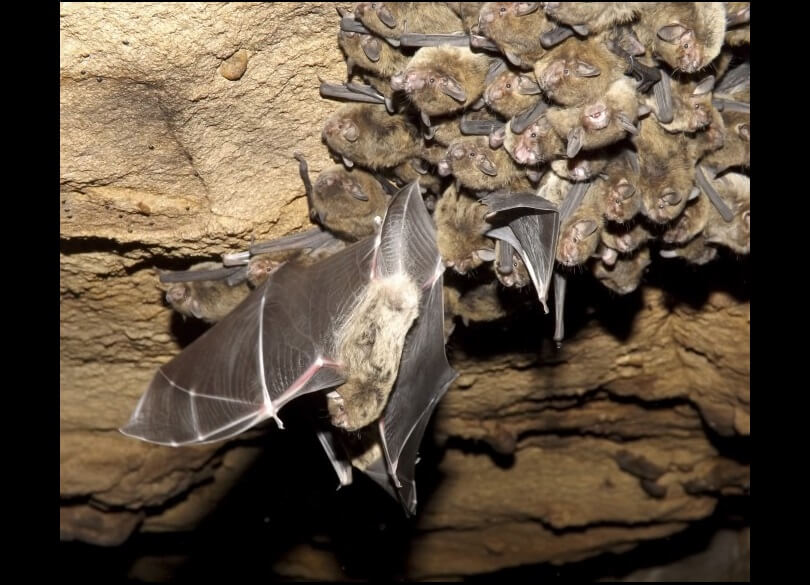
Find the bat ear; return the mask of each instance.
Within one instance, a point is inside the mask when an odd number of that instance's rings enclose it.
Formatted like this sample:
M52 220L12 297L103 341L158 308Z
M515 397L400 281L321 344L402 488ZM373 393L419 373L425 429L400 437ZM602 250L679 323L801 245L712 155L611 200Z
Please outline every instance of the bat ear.
M524 16L532 13L538 10L540 3L536 2L520 2L516 4L516 16Z
M385 25L390 28L395 28L397 23L397 22L393 15L387 6L383 5L377 8L376 13L380 21Z
M738 128L738 132L743 139L750 142L750 128L749 124L741 124Z
M361 47L364 53L369 60L376 63L380 60L381 45L379 41L371 37L365 37L361 43Z
M506 135L506 127L505 125L493 131L489 136L489 144L490 148L496 149L500 147L504 143Z
M479 259L484 262L490 262L495 260L495 253L493 249L483 248L485 249L480 249L476 251L476 253Z
M584 131L582 127L572 128L568 135L566 154L567 158L574 158L579 152L581 150Z
M355 142L359 136L359 132L357 127L354 123L349 123L342 131L341 133L344 139L350 142Z
M461 85L452 77L449 76L444 78L441 84L441 91L448 96L461 103L465 102L467 98L466 93Z
M690 192L688 199L688 201L690 201L697 198L699 195L701 191L700 191L699 187L695 186Z
M661 200L667 204L671 206L675 206L675 205L679 204L682 198L674 190L670 190L661 196Z
M598 226L594 220L581 220L575 224L574 229L576 233L580 238L584 238L589 236L593 234L596 230Z
M742 215L742 219L747 227L750 229L750 210L746 210Z
M616 191L622 200L626 200L632 197L636 190L634 186L628 182L620 184L616 187Z
M449 162L443 159L438 162L437 166L438 174L443 177L447 176L451 174L451 168Z
M577 76L582 77L595 77L600 75L601 71L598 67L585 61L577 60L575 71Z
M683 35L688 32L688 29L680 24L674 23L663 27L658 30L657 35L659 38L669 43L674 43Z
M497 169L493 163L485 155L481 155L477 157L475 165L478 170L489 176L497 176Z
M710 75L699 82L691 94L695 96L704 95L712 91L715 84L715 80L714 76Z
M539 86L536 82L526 75L520 75L518 79L518 92L522 95L536 95L541 93L541 90Z
M638 117L642 117L645 116L651 112L651 107L645 104L641 104L638 108L637 115Z
M354 198L360 201L368 201L369 197L365 194L359 184L353 182L348 190L348 191Z
M643 56L646 51L645 47L638 38L635 33L628 30L621 40L620 45L626 52L632 56Z

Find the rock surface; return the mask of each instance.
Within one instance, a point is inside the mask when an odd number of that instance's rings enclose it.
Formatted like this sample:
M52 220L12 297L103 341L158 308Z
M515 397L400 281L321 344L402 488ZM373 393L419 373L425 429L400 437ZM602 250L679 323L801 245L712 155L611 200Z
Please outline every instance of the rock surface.
M291 152L304 151L314 174L330 163L319 136L323 119L339 105L318 97L318 79L343 80L346 68L336 42L338 20L334 4L63 4L61 10L61 516L61 538L111 546L124 542L133 531L180 532L197 528L275 439L180 449L154 447L117 434L156 370L203 330L174 317L162 301L156 270L184 268L194 262L244 248L252 237L267 240L308 226L305 196ZM456 577L542 562L567 563L603 553L627 551L640 542L669 535L712 513L721 495L748 493L749 377L749 307L747 291L717 285L726 275L680 270L691 280L673 290L651 285L623 300L602 295L594 302L573 303L570 338L558 353L549 349L548 320L529 314L521 334L507 334L504 327L458 327L448 347L452 363L461 375L438 409L434 427L435 455L422 464L436 477L420 486L421 512L410 536L401 574L415 578ZM345 576L329 544L307 538L278 555L272 570L289 577L340 578Z

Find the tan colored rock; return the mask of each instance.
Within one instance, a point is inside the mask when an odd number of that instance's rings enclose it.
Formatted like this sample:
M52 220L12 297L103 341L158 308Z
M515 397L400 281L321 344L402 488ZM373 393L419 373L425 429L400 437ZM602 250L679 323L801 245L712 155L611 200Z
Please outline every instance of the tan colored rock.
M314 175L330 163L320 137L322 122L339 104L318 97L318 79L343 80L347 71L336 41L338 21L334 4L162 3L114 4L65 3L61 5L61 83L60 480L62 537L101 544L121 543L138 526L150 531L192 530L215 507L261 452L256 446L216 445L170 449L127 439L118 433L158 367L175 355L203 329L170 313L157 282L157 269L175 269L245 247L251 238L273 238L308 226L306 202L292 151L302 150ZM596 314L554 354L541 341L521 354L464 355L463 345L451 340L451 361L461 375L438 409L435 431L447 449L439 465L443 478L432 494L423 498L408 563L408 577L453 578L530 563L575 561L605 552L622 552L645 540L667 536L712 513L720 495L748 493L749 465L725 457L704 433L704 420L719 434L731 437L750 434L749 305L724 292L710 293L701 308L671 303L666 293L647 286L639 295L641 307L624 337L613 335ZM300 578L345 578L330 552L304 544L287 551L273 566L279 573ZM665 470L651 485L619 466L616 456L623 449ZM511 465L502 468L494 460L512 457Z

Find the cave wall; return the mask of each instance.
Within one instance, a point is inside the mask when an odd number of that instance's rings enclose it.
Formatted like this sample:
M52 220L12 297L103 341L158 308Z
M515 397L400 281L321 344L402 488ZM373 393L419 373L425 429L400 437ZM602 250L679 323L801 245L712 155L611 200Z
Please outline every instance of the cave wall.
M158 366L171 358L196 332L164 306L156 270L184 268L193 262L244 249L248 242L285 235L308 225L306 200L292 151L304 151L314 175L330 163L320 136L322 122L339 104L318 97L319 79L343 80L346 68L336 42L336 4L110 4L63 3L61 9L60 117L61 181L60 527L62 539L117 546L136 532L193 531L263 453L262 442L171 449L141 443L118 434ZM748 461L723 449L724 441L742 442L749 434L749 305L746 294L713 286L704 272L685 273L704 294L692 303L653 283L632 296L632 319L617 328L610 319L611 307L629 308L627 299L611 298L586 311L559 352L539 335L522 344L503 330L459 326L448 347L452 365L461 373L437 411L432 440L443 450L435 462L441 478L422 505L407 557L407 576L422 578L483 573L526 563L575 561L605 552L624 552L642 541L671 535L712 514L721 495L748 493ZM333 577L341 572L328 548L301 543L289 548L272 565L279 574L299 577ZM497 339L501 350L481 352L475 335Z

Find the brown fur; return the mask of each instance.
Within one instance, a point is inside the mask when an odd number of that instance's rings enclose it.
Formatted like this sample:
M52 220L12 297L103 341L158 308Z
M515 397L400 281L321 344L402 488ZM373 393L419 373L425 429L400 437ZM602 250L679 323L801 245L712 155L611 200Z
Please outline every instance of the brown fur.
M688 156L695 164L706 155L722 148L725 144L726 130L721 113L712 107L710 114L711 116L708 126L693 134L689 135L688 148Z
M446 313L454 317L459 316L466 327L470 322L487 322L496 320L507 315L507 311L501 303L497 293L497 286L495 282L480 285L467 291L463 295L454 289L452 294L445 296Z
M450 186L438 200L434 213L434 218L437 225L437 246L446 265L462 275L484 263L478 255L478 250L494 248L492 242L483 234L491 228L484 218L489 209L475 199L459 192L455 186Z
M338 43L349 61L355 66L382 78L388 78L405 68L408 58L383 40L375 36L341 30L338 35ZM364 46L379 53L378 61L372 61L365 53Z
M737 167L750 168L750 114L738 112L722 112L722 118L725 129L723 147L703 157L703 164L716 173L720 173L730 168Z
M393 167L409 159L420 155L422 147L422 140L418 130L405 117L398 115L389 115L383 106L360 104L346 104L333 113L326 121L323 132L323 137L329 147L337 153L360 165L373 169ZM346 138L346 131L353 128L356 134L356 140L351 141Z
M628 294L636 290L642 279L645 270L651 262L649 249L645 246L628 258L618 258L613 266L607 267L601 261L593 264L593 274L603 285L621 295Z
M380 417L395 382L406 335L417 316L420 295L419 286L404 273L387 277L373 279L342 327L338 335L337 350L338 359L348 374L347 382L336 389L337 397L329 396L328 407L334 425L349 431L355 431L368 425Z
M214 323L222 319L247 297L251 289L244 283L234 286L228 286L225 279L219 280L182 282L164 285L166 292L165 297L168 303L179 313L187 317L194 317L209 323ZM221 268L221 264L214 262L202 262L193 266L188 270L212 270Z
M561 177L572 181L579 182L591 180L603 171L614 154L605 148L600 150L588 151L580 153L575 157L571 159L561 159L553 160L550 165L553 172Z
M638 99L633 82L628 77L623 77L612 84L604 95L594 101L582 106L565 108L553 107L546 112L546 116L557 134L562 138L568 140L571 132L580 132L581 140L581 149L586 151L601 148L619 141L628 136L628 131L617 121L620 115L635 126L638 119Z
M338 236L349 241L355 241L375 233L374 217L384 215L389 200L378 180L373 176L358 168L347 170L341 165L335 165L324 170L320 173L313 186L312 203L319 216L321 225ZM359 200L353 193L365 195L367 201Z
M508 274L503 274L497 270L494 262L492 267L495 268L495 273L498 280L503 286L507 287L522 288L532 284L531 277L523 261L517 252L513 252L512 259L512 271ZM497 263L498 247L502 244L499 240L496 244L496 261Z
M515 12L519 3L507 2L487 2L481 9L479 15L479 28L481 33L493 41L504 54L510 57L510 62L522 69L531 70L535 62L547 52L540 44L540 35L554 27L540 8L529 14L520 16Z
M422 174L416 171L413 165L413 161L408 161L397 166L390 170L389 174L396 178L403 186L415 180L419 181L421 187L425 189L429 192L437 195L441 193L444 181L439 177L432 173Z
M497 76L484 92L484 100L489 108L507 118L511 118L533 106L542 98L538 95L527 95L519 92L521 85L530 85L536 83L526 74L506 70Z
M679 215L685 206L694 184L694 167L688 156L686 138L683 134L670 134L660 127L657 122L649 118L642 121L640 132L634 141L637 149L639 162L641 169L639 185L641 192L643 213L653 221L659 223L667 223Z
M715 259L717 255L717 250L715 247L708 245L703 235L699 235L691 240L685 245L661 251L662 257L676 257L681 258L691 263L699 265L703 265Z
M514 163L508 153L502 149L494 150L490 148L485 137L459 139L451 143L444 158L439 163L439 173L452 173L460 184L471 189L478 190L491 191L507 187L517 190L528 188L528 181L525 176L525 172ZM494 169L497 174L493 176L483 172L481 168Z
M601 99L612 84L622 78L626 65L623 60L609 51L601 39L592 38L585 41L570 38L551 50L541 59L534 64L534 72L538 83L546 95L555 103L565 106L580 106ZM589 75L598 70L598 75Z
M705 194L701 192L696 199L689 202L681 214L667 229L662 235L661 239L664 243L671 244L683 244L697 236L703 231L712 212L713 206L709 199Z
M479 99L485 90L484 82L489 68L490 58L485 55L473 53L469 48L448 46L422 47L414 55L408 63L403 74L392 78L392 88L403 89L417 108L429 116L439 116L454 113L467 107ZM447 84L455 84L464 90L465 101L459 101L443 91Z
M367 28L379 36L391 38L399 38L404 32L429 34L440 33L448 33L461 31L463 27L460 19L445 3L437 2L376 2L377 10L371 9L372 2L359 2L355 8L355 15ZM379 14L380 10L387 10L395 22L395 26L389 27L381 20Z
M712 207L703 233L707 242L727 247L739 254L749 254L750 250L750 180L747 176L737 173L728 173L713 182L714 187L733 212L734 216L731 222L726 223Z
M565 143L556 133L544 114L535 123L530 126L521 134L514 134L507 122L504 147L511 157L521 165L530 166L540 165L553 158L557 158L565 155Z
M672 78L671 85L673 116L672 122L662 123L659 119L659 124L669 132L696 132L708 126L712 119L714 109L712 105L712 92L695 94L696 89L702 79L697 79L693 81L679 81ZM657 103L651 92L645 99L645 103L651 108L654 115L658 118L658 110Z
M633 252L652 238L652 236L646 228L640 222L632 226L608 225L601 231L601 241L607 246L622 254L628 254Z
M632 22L644 7L644 3L636 2L559 2L546 4L545 11L549 17L561 23L571 25L586 25L590 34L606 31L616 25Z
M640 41L657 57L674 69L692 73L705 67L718 56L722 47L726 30L726 13L722 2L696 2L692 3L680 2L661 2L652 4L640 13L640 21L635 27L635 31ZM671 27L678 27L684 34L670 43L658 36L668 30L675 30Z
M639 177L623 156L618 156L608 162L603 172L604 178L597 179L590 188L596 191L596 197L600 198L603 214L607 220L618 223L623 223L631 220L641 210L641 194L639 184Z
M465 32L469 33L473 28L477 26L481 7L486 3L483 2L446 2L447 6L462 20L463 27Z
M597 198L594 192L589 189L579 207L561 225L556 257L558 262L567 266L573 266L585 263L596 250L600 242L600 234L604 224L603 215Z
M727 29L725 37L725 43L730 46L750 45L750 24L746 23ZM737 14L745 10L750 10L750 2L725 2L726 12L729 15Z

